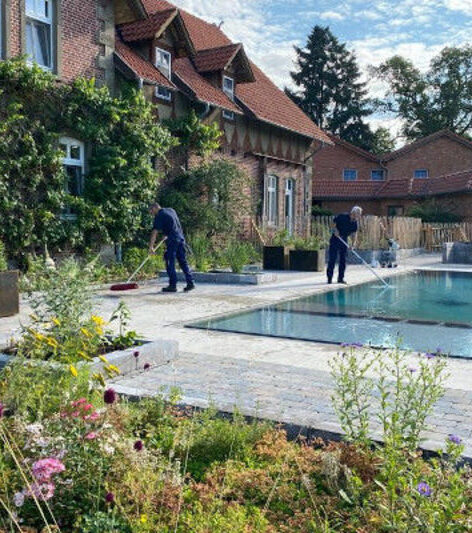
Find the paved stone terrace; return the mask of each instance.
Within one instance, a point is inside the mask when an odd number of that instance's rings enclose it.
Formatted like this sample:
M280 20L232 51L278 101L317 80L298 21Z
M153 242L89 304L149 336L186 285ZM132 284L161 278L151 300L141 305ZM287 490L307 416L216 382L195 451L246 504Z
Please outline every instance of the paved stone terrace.
M338 350L337 346L309 342L208 331L185 328L186 323L211 316L274 303L283 300L335 288L326 285L324 275L317 273L290 274L275 284L258 286L200 285L195 292L187 294L160 295L156 284L146 285L138 290L123 293L99 292L96 299L97 311L107 318L121 297L126 301L132 312L132 327L148 339L164 338L179 341L180 355L173 363L150 371L118 379L114 385L119 392L138 396L158 394L175 386L181 390L183 403L205 408L210 402L222 411L231 411L236 407L245 414L337 433L340 429L331 405L332 383L329 371L329 361ZM425 448L439 449L449 433L457 433L465 440L467 456L472 457L472 361L451 359L449 363L450 375L445 396L438 404L430 421L432 429L425 434ZM442 269L437 256L423 256L410 259L395 271L378 269L379 274L388 275L415 268ZM18 328L19 318L0 319L0 345ZM372 279L372 274L360 266L352 266L347 270L350 283L357 283ZM25 320L28 313L28 302L24 302L21 318ZM457 269L472 271L458 266ZM413 365L416 356L411 356Z

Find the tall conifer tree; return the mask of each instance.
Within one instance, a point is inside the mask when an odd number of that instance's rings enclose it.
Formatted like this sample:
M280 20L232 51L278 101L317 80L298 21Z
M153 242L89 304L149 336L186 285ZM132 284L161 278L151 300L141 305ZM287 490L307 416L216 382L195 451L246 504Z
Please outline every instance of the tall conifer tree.
M371 112L367 96L366 83L361 81L361 76L355 55L347 49L345 44L339 42L328 27L322 27L317 25L313 29L304 48L296 47L297 58L295 71L290 73L296 88L293 92L286 87L286 93L323 129L338 136L347 141L368 150L372 147L373 134L369 126L364 120Z

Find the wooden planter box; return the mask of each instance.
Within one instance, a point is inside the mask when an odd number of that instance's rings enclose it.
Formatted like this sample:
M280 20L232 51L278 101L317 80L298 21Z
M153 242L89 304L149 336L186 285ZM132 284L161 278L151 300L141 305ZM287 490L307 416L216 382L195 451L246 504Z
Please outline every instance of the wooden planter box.
M325 267L325 250L291 250L289 254L290 262L290 270L298 271L319 272L323 271Z
M19 295L18 284L19 272L15 270L10 270L8 271L0 272L0 317L12 316L19 312Z
M289 255L290 247L286 246L264 246L263 251L263 270L289 270Z

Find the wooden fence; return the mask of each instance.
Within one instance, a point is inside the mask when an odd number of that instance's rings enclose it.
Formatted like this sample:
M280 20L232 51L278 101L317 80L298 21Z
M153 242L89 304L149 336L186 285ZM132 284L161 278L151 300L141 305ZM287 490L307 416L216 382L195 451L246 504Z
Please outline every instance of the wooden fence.
M472 242L472 222L456 223L423 223L420 219L408 217L388 217L366 216L362 217L357 241L359 249L377 249L386 247L385 235L394 238L403 249L424 248L429 251L440 251L444 242ZM327 243L331 234L331 225L334 217L330 216L313 217L312 226L312 234L317 236ZM382 224L385 228L385 233L382 229Z
M427 223L423 224L422 233L422 244L425 249L429 251L436 251L440 250L444 242L472 242L472 222L465 222L461 223Z
M395 238L401 248L407 249L418 248L422 247L422 223L420 219L405 217L390 217L364 216L361 220L357 241L357 247L364 250L386 248L386 236ZM334 217L328 216L315 217L312 222L312 234L317 236L327 242L331 234L331 225Z

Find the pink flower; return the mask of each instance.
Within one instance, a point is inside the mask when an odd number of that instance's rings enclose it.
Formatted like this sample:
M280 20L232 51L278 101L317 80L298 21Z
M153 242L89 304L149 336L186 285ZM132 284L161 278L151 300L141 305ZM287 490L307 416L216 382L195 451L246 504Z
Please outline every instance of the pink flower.
M82 410L85 411L93 410L93 405L91 404L87 404L82 406Z
M93 421L97 420L100 416L95 410L93 413L84 416L83 419L87 421Z
M2 418L4 413L5 407L3 403L1 401L0 404L0 418Z
M65 467L63 463L57 458L52 457L50 458L41 459L33 463L32 470L33 475L38 483L46 483L50 481L52 475L57 474L64 471Z
M46 500L50 500L54 496L55 486L52 482L34 482L30 485L31 489L27 493L28 496L35 497L39 499Z
M83 403L85 403L87 402L86 398L83 398L83 397L79 399L70 403L74 407L76 407Z
M89 440L93 440L99 437L98 433L94 432L89 432L85 437L85 439Z
M75 418L79 416L80 415L79 411L75 411L71 413L71 416Z
M113 503L115 498L113 493L109 492L105 495L105 501L108 503Z

